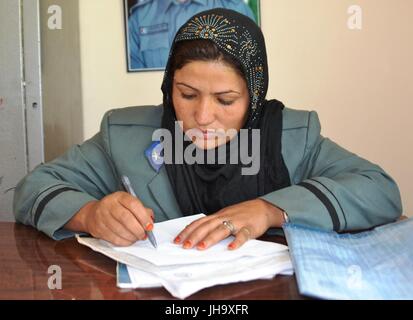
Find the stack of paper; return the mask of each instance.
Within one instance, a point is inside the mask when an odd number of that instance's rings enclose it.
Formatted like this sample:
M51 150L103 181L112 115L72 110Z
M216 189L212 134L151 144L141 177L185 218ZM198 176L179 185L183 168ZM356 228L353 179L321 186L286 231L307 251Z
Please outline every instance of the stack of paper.
M287 224L283 226L288 243L295 270L300 292L302 294L320 298L335 299L413 299L413 219L408 219L404 221L389 224L372 230L356 234L338 234L334 232L326 232L292 224Z
M154 232L158 245L157 249L153 248L149 241L140 241L129 247L116 247L104 241L91 238L78 237L79 242L126 265L118 264L118 285L122 287L137 288L143 288L163 286L175 297L184 298L204 288L215 285L243 281L272 278L277 274L293 274L292 266L287 247L280 244L255 240L250 240L240 248L236 250L228 250L227 245L233 240L232 236L206 250L201 251L196 249L183 249L181 245L174 244L173 240L180 231L188 224L204 215L200 214L167 221L155 224Z

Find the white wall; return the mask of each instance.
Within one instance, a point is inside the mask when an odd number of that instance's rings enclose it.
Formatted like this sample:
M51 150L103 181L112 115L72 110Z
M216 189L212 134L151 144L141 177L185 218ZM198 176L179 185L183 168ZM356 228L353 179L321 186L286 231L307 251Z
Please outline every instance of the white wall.
M268 97L274 97L284 102L287 106L299 109L310 109L318 111L323 127L322 133L349 149L380 165L396 179L402 191L405 214L413 214L413 171L410 165L413 161L413 136L409 131L412 121L413 64L411 60L413 53L413 29L409 23L413 17L413 0L368 0L358 1L336 0L262 0L262 26L267 42L271 78ZM80 61L60 58L59 62L76 68L80 62L81 93L70 97L70 91L65 93L61 106L51 105L45 108L53 114L53 108L58 112L64 104L73 106L71 118L81 119L80 127L75 130L82 133L82 140L75 136L62 144L58 138L51 138L51 143L46 145L46 154L55 155L70 142L75 143L90 137L98 131L100 119L105 111L114 108L134 105L159 104L162 100L160 88L163 72L126 73L126 66L123 7L121 0L74 0L78 5ZM363 30L356 31L347 29L347 7L358 3L363 8ZM80 109L72 103L80 97L82 114L78 115ZM60 128L64 131L74 130L65 125ZM54 44L50 43L47 50L53 51ZM70 1L61 4L64 10ZM75 88L79 83L71 83Z

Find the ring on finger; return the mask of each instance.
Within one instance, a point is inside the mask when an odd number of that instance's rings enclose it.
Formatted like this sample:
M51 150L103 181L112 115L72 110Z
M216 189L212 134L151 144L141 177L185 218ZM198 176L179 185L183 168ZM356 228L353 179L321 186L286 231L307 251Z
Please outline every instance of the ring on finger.
M244 227L242 227L239 231L239 232L243 231L244 233L245 234L246 234L248 240L251 239L251 233L249 229L250 228Z
M222 222L225 227L229 230L231 235L235 235L237 232L236 228L235 227L231 221L232 220L226 220Z

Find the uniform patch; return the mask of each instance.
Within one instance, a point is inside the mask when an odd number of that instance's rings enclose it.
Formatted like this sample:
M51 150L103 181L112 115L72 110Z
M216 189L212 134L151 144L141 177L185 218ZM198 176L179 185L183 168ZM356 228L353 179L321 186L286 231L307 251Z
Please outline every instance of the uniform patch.
M149 26L143 26L139 27L139 34L142 35L146 35L158 33L163 32L167 32L169 28L168 27L168 23L160 23L162 24L158 24Z
M159 171L162 166L164 162L163 155L162 156L163 145L159 142L161 141L154 141L145 151L145 155L153 169L157 172L159 172Z

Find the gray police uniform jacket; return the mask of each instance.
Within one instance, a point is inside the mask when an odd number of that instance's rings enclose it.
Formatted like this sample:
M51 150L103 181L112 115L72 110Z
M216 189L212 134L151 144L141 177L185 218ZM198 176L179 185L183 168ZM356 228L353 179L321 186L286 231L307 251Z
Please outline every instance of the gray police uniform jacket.
M152 133L161 125L162 105L116 109L106 113L101 124L100 132L82 144L74 146L59 158L37 167L18 184L15 192L14 209L16 220L27 225L31 225L55 239L61 239L75 234L62 228L87 202L99 199L114 192L122 190L120 176L125 174L129 177L137 195L144 205L153 209L157 222L182 216L164 166L158 171L154 170L145 155L145 151L152 143ZM282 152L291 180L291 186L270 193L261 197L287 211L290 222L328 230L344 231L364 229L395 221L401 215L402 209L398 187L391 177L378 166L347 151L328 139L320 135L320 124L316 112L299 111L285 108L283 112Z

